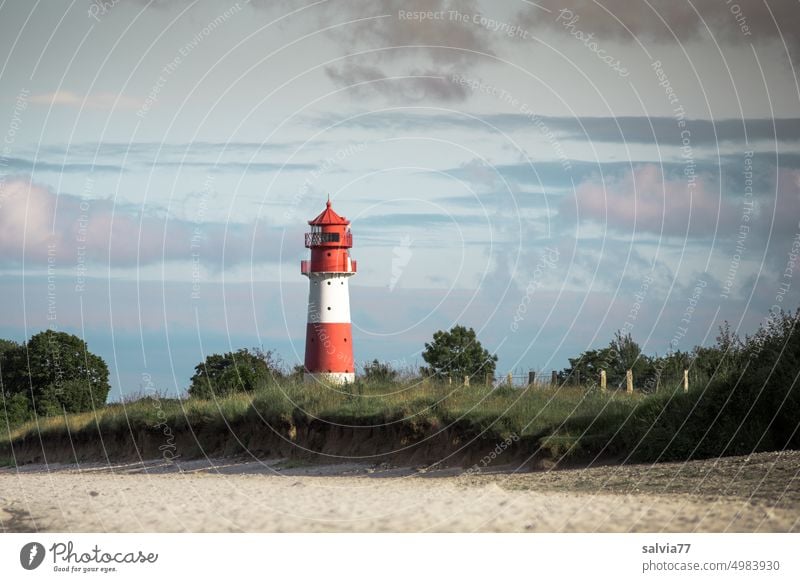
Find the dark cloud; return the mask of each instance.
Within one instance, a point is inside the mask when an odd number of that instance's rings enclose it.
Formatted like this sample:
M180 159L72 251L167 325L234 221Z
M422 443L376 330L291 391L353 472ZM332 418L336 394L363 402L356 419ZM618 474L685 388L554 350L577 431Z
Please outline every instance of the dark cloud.
M537 116L540 121L560 139L582 142L681 145L682 138L674 117L559 117ZM459 129L512 132L517 131L540 131L532 123L528 116L521 114L493 114L471 117L454 114L426 114L409 111L391 111L338 119L344 127L381 131L436 129ZM687 127L691 132L691 144L695 146L733 142L745 144L759 141L800 142L800 118L770 119L759 118L710 120L693 119L687 120ZM310 120L312 124L327 127L333 122L330 117Z
M218 172L243 172L309 171L319 167L315 164L295 163L243 162L219 161L208 159L201 161L165 161L157 160L149 163L132 161L124 166L100 163L78 162L64 162L60 163L43 160L33 160L18 158L5 158L5 167L11 173L22 173L43 172L88 174L97 173L121 173L129 171L135 166L146 169L162 167L173 168L205 168L209 171Z
M519 17L524 25L533 28L563 29L563 23L555 21L561 10L568 10L579 18L577 24L601 38L611 38L632 42L636 40L663 42L688 41L704 38L713 38L724 43L754 42L785 42L792 57L796 58L800 47L800 27L796 26L800 13L800 4L793 0L773 0L757 2L727 2L720 0L681 0L658 2L632 2L628 0L537 0L536 5L549 10L549 13L533 6L520 10Z
M240 172L244 171L257 172L298 171L309 171L318 168L316 164L295 163L243 162L217 161L206 160L204 161L181 161L155 162L152 166L159 167L172 167L205 168L212 172Z
M463 195L447 196L437 200L443 204L457 206L460 208L467 208L471 210L479 210L486 207L489 199L498 199L508 202L509 192L496 191L472 195ZM546 208L545 199L542 193L533 191L520 191L514 193L514 202L520 209L542 209Z
M360 217L358 221L358 230L367 232L371 228L399 227L440 228L450 226L454 228L459 225L474 224L486 224L486 218L479 216L467 216L460 214L444 212L440 213L400 213Z
M521 185L526 188L536 187L549 194L554 193L560 194L572 191L572 183L577 184L589 180L601 181L607 176L619 175L647 162L642 161L618 162L593 162L577 160L569 160L571 166L567 169L558 161L544 161L536 160L528 163L506 164L499 164L492 166L492 170L507 181L508 187L498 186L494 191L508 199L510 195L516 195L523 190L516 189ZM456 177L474 184L475 182L467 165L444 170L437 177L444 175ZM676 162L661 164L662 171L669 176L681 175L684 165ZM718 165L711 165L703 168L710 171Z
M424 48L434 64L468 63L476 58L470 51L491 53L488 30L470 24L458 26L445 14L443 19L413 19L408 14L434 12L445 13L456 11L466 14L476 14L481 12L477 2L470 0L459 1L451 0L357 0L348 2L329 2L324 5L331 15L336 15L339 21L363 19L341 32L340 40L351 48L397 47L418 46Z
M349 63L339 67L326 68L326 73L337 85L350 88L353 92L363 95L377 93L391 101L407 103L411 101L421 101L431 99L446 101L463 101L468 97L469 93L466 87L451 82L443 71L431 70L418 72L414 70L408 74L397 77L389 77L385 71L373 66L363 66L353 63Z
M481 61L477 53L492 54L491 34L486 28L445 18L437 19L418 19L406 16L413 13L437 12L441 14L457 11L467 14L480 13L478 3L471 0L362 0L345 2L328 2L310 9L318 16L320 25L329 26L334 22L358 21L342 27L331 29L328 34L351 56L343 64L327 67L325 74L340 87L358 86L355 90L360 95L370 92L395 100L414 100L463 101L468 95L466 88L453 86L446 80L457 70L462 74ZM389 77L405 77L391 81L369 82Z
M5 169L11 173L29 173L34 171L64 173L119 173L125 171L123 167L119 165L96 163L60 163L37 159L36 160L20 158L3 158Z
M18 157L1 159L7 172L13 174L29 174L34 172L73 173L117 173L156 168L203 168L212 173L243 172L312 171L325 161L319 155L326 152L331 143L324 141L316 141L311 144L296 141L271 143L249 142L217 142L171 143L143 142L119 143L111 142L44 145L35 149L22 148ZM284 162L287 158L295 152L320 161L312 163Z
M544 118L567 139L641 144L654 143L665 145L678 145L682 143L681 130L673 118L659 117L622 117L608 118L583 117L579 118ZM728 142L753 142L762 140L791 142L800 141L800 118L774 120L770 119L726 119L713 121L696 119L687 121L687 128L691 133L691 143L695 145Z
M122 156L155 159L163 156L167 158L176 157L219 154L227 152L233 152L239 154L250 154L265 151L292 151L302 146L305 142L299 141L275 142L259 142L225 141L213 142L207 141L185 142L179 143L139 141L131 142L72 142L68 144L43 144L37 147L36 152L43 154L57 156L79 155L85 157L117 157ZM314 141L315 145L326 142Z

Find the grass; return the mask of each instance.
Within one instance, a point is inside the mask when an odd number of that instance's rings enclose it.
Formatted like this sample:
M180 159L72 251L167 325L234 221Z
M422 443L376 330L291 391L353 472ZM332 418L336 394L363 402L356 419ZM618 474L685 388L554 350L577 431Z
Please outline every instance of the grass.
M293 426L314 426L319 430L328 430L331 426L358 427L394 434L431 435L444 428L475 438L503 439L512 436L519 437L531 451L537 450L551 457L592 455L603 451L613 435L649 397L610 390L606 392L575 386L525 388L445 385L432 382L396 383L359 382L341 387L289 383L267 385L250 394L237 393L214 400L178 399L152 396L108 405L95 411L56 417L43 417L22 424L0 434L0 456L10 456L10 443L37 442L40 436L44 442L89 443L97 440L98 433L105 439L128 439L147 434L190 434L203 451L232 433L254 435L276 429L288 434Z
M302 459L286 459L273 466L277 470L288 470L296 468L304 468L310 466L311 464L310 462Z

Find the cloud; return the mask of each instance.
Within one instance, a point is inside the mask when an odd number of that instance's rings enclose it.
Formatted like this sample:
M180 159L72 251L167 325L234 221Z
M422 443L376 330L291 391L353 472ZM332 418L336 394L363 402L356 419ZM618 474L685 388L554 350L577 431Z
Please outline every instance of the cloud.
M613 184L619 176L630 173L631 169L657 164L665 180L671 183L686 184L684 173L686 166L685 161L656 162L653 158L627 161L598 161L570 160L569 169L565 169L559 161L537 160L527 163L499 164L492 167L511 185L515 200L520 204L533 202L530 196L539 197L538 204L542 203L541 193L559 195L572 193L572 184L599 183L605 178L608 184ZM696 173L702 177L703 186L708 189L721 190L723 197L729 200L740 199L748 181L752 179L752 188L759 196L760 211L772 213L770 201L777 191L786 200L795 176L800 170L800 156L796 154L765 151L752 155L752 177L744 175L744 154L695 159ZM481 184L463 166L445 169L443 173L468 181L477 187ZM508 192L498 186L491 192L482 192L481 201L486 202L490 196L508 197ZM450 200L474 207L477 201L469 202L469 197L464 196ZM779 219L784 219L792 213L780 212Z
M234 172L238 174L243 172L266 173L284 171L310 171L318 168L318 164L302 163L255 162L240 162L203 160L205 161L186 161L162 162L160 161L153 163L153 167L206 168L210 171L219 172Z
M470 183L476 190L480 189L482 202L491 201L490 195L497 194L507 198L501 203L507 206L510 195L516 198L523 195L525 190L532 190L537 193L560 194L572 191L572 183L579 183L592 179L598 179L598 175L613 175L623 173L634 165L649 162L649 160L633 161L594 162L579 160L569 160L569 167L565 168L561 162L536 159L528 162L509 164L498 164L491 166L494 181L487 185L484 176L476 177L474 165L476 160L452 168L448 168L432 177L446 180L442 175L455 177ZM685 164L675 162L659 164L668 175L681 174ZM698 163L697 167L714 172L720 165ZM736 163L737 168L742 167L740 158Z
M788 46L790 54L796 57L800 46L800 28L794 25L800 15L800 9L795 1L746 2L730 3L713 0L701 0L652 3L623 0L605 0L601 3L593 0L537 0L537 5L550 10L549 14L537 8L527 7L518 14L525 26L563 30L563 23L555 21L562 10L569 10L587 30L602 38L611 38L632 42L637 39L671 43L677 39L682 42L711 37L723 42L781 42L781 35Z
M377 67L349 63L343 66L326 68L326 75L340 87L349 87L355 92L362 95L377 93L394 102L422 101L431 98L444 101L464 101L469 93L465 86L453 83L440 71L430 69L426 71L412 71L408 74L393 78Z
M473 215L466 215L441 212L443 213L398 213L360 217L358 223L359 229L370 233L374 229L377 233L388 227L401 228L417 227L421 229L464 226L469 225L485 225L487 221L485 217Z
M784 268L790 268L791 272L784 282L789 279L800 270L796 260L793 264L789 264L791 259L789 255L793 246L800 235L800 169L780 168L777 173L773 192L763 205L759 215L763 223L762 228L756 234L762 236L766 245L766 240L770 238L770 245L767 260L779 268L779 274L783 276Z
M472 15L481 12L476 2L469 0L458 2L451 0L378 0L368 2L328 3L325 9L340 16L340 20L369 18L353 25L341 33L340 40L351 47L382 45L390 47L419 46L425 50L435 64L467 63L476 57L460 49L467 49L490 53L488 30L469 23L465 25L454 25L454 21L449 19L448 13L452 11ZM411 14L441 13L443 18L416 19Z
M123 267L173 261L198 261L213 269L249 262L260 263L279 261L282 230L255 223L194 222L141 211L139 207L117 203L108 199L85 199L67 194L56 194L46 187L22 178L16 178L0 185L0 264L32 266L48 264L58 258L58 263L75 264L78 260ZM300 230L285 233L294 240L301 240Z
M263 173L300 171L307 172L318 168L323 160L312 159L312 163L284 162L286 150L274 155L272 146L266 145L263 149L257 149L257 144L200 144L199 148L188 144L104 144L90 144L83 144L67 147L56 146L44 147L26 153L25 157L2 158L2 164L8 173L27 174L34 172L73 173L89 174L94 173L121 173L139 169L168 168L202 168L215 173ZM270 154L269 161L257 158L259 154ZM119 164L120 158L125 160L125 166Z
M776 218L783 224L788 224L793 228L797 226L797 221L800 220L800 169L783 169L779 170L776 188L777 195L776 202L777 206L776 211Z
M768 299L797 272L796 262L791 255L800 235L800 169L782 168L775 170L769 184L754 187L753 198L744 197L744 187L720 190L708 175L698 175L694 191L690 197L685 178L664 176L660 168L652 164L645 164L602 181L596 177L578 184L575 196L565 197L559 207L559 218L566 224L588 221L627 235L648 233L673 237L673 241L682 241L702 255L712 258L712 271L723 280L733 268L733 290L743 299L754 288ZM621 242L610 235L597 243L605 246L612 257L620 257L620 252L610 252L611 245L632 244L630 240ZM614 260L602 270L614 274ZM713 237L717 238L711 246L704 242ZM581 245L592 248L584 239ZM584 249L581 254L592 253ZM710 281L712 274L705 274Z
M102 141L100 142L70 142L66 144L42 144L36 148L36 152L56 156L77 155L90 158L107 156L116 158L124 156L129 158L133 156L152 161L162 157L173 159L196 156L218 156L222 153L229 152L237 156L257 154L261 152L297 150L305 143L301 141L279 141L259 142L223 141L162 142L146 141L116 142ZM316 139L313 145L327 147L331 143Z
M660 117L582 117L580 118L543 118L562 134L565 139L599 142L674 145L682 144L681 130L676 123L674 118ZM764 140L794 142L800 141L800 118L779 119L749 118L747 119L735 119L709 120L695 119L687 120L687 127L691 132L692 143L697 145Z
M338 87L348 87L367 82L354 90L360 95L373 94L399 101L431 99L441 101L464 101L468 96L468 90L447 81L457 69L461 74L481 61L478 53L493 54L490 41L491 34L487 28L449 18L450 11L473 15L481 12L477 2L470 0L458 2L454 0L379 0L367 2L328 2L312 8L319 17L320 26L329 26L333 22L357 21L345 26L333 28L328 32L329 36L349 54L370 50L367 54L353 55L343 64L326 67L325 73ZM421 19L408 16L416 13L440 13L444 18L434 19ZM394 76L405 78L382 81Z
M59 91L51 93L34 95L30 97L29 101L36 104L52 106L61 106L94 109L138 109L141 105L140 100L129 96L107 92L103 92L82 96L70 91Z
M39 159L34 160L22 158L4 158L4 165L10 172L19 173L29 173L34 171L64 173L79 173L86 174L94 172L103 172L120 173L126 170L122 167L124 166L98 163L57 163Z
M572 117L538 116L539 120L560 139L581 142L682 145L681 130L672 117L650 117L638 116L616 117ZM529 116L522 114L493 114L470 117L453 114L429 114L410 111L390 111L348 118L327 116L309 121L316 126L327 127L341 120L343 127L382 131L394 130L459 129L474 131L496 132L500 130L507 132L530 131L534 126ZM688 119L687 126L691 132L692 145L716 145L724 142L735 143L763 141L800 142L800 118L766 119L762 118L712 120Z
M718 226L725 235L731 235L738 220L739 211L714 188L707 177L697 176L691 189L686 178L665 178L660 167L653 164L644 164L626 172L622 177L607 177L603 182L596 177L578 184L574 196L565 197L559 208L559 216L568 222L588 220L607 225L612 229L624 232L646 232L670 236L711 238Z

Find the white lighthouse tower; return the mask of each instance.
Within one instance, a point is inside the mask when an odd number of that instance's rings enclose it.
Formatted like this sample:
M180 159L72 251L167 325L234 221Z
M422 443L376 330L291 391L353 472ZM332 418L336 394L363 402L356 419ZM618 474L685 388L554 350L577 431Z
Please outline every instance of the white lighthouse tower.
M305 352L305 383L320 382L341 384L355 380L351 327L348 279L356 273L357 262L350 258L349 250L352 246L352 236L348 220L334 212L329 199L324 211L308 223L312 230L305 235L305 247L311 249L311 259L301 261L301 273L309 277L309 294Z

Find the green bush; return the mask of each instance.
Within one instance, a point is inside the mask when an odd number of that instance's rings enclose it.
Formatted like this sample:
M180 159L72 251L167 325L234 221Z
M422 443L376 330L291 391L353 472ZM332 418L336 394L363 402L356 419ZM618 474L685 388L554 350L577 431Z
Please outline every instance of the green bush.
M8 393L1 393L3 396L3 402L0 408L0 433L4 432L9 428L13 426L24 422L30 420L31 416L31 409L28 401L24 394L18 393L14 394Z
M188 390L189 395L196 398L212 399L222 397L239 392L245 392L249 393L283 378L277 358L272 351L263 351L257 348L251 350L245 348L222 354L213 354L206 357L205 361L197 365Z
M800 328L798 324L799 313L793 316L785 313L777 314L753 336L742 341L734 354L729 347L717 346L717 353L725 355L717 361L715 379L708 384L696 387L688 393L676 392L649 399L637 407L630 421L623 426L614 444L615 450L628 452L636 460L648 461L697 459L800 447Z
M396 381L398 377L398 372L392 368L390 364L375 359L371 362L366 363L363 367L363 379L368 382L375 381L389 383Z

